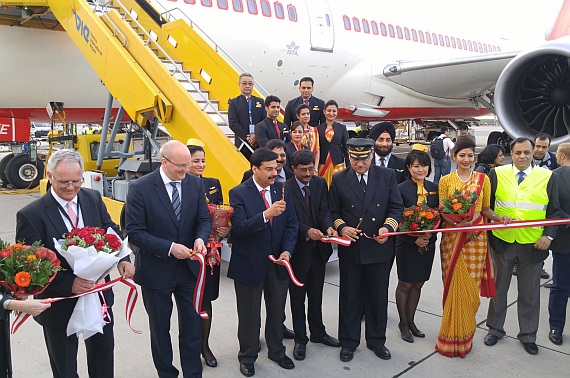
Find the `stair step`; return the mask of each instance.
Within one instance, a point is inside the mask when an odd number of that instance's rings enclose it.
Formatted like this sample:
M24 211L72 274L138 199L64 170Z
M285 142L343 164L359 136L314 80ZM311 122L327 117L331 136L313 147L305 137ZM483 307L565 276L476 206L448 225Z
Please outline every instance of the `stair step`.
M186 77L183 76L182 73L178 72L174 74L174 78L182 82L187 80ZM191 78L191 71L189 70L183 70L183 72L189 77L187 78ZM198 83L201 81L197 80L191 80L196 83L197 81Z
M189 92L197 92L196 86L199 89L200 80L192 80L192 83L186 80L179 80L180 84ZM208 96L209 91L207 90L201 90L201 92ZM194 85L191 84L193 83Z
M191 89L193 90L188 90L188 93L197 101L198 101L202 102L201 106L203 106L205 101L204 102L204 97L197 91L193 88ZM210 91L201 91L201 92L205 97L209 99L209 95L208 92Z
M220 101L214 100L210 100L211 105L207 105L209 106L205 109L208 114L212 108L213 106L213 109L218 110L218 102ZM198 98L196 101L200 107L200 108L204 108L205 105L206 107L207 102L201 98L201 95L199 100Z
M230 137L235 137L235 135L233 131L228 127L230 126L219 126L219 128L223 131L226 136Z
M216 112L212 111L207 111L207 113L214 122L219 126L228 126L228 125L225 120L222 119ZM227 112L220 112L223 116L227 119Z

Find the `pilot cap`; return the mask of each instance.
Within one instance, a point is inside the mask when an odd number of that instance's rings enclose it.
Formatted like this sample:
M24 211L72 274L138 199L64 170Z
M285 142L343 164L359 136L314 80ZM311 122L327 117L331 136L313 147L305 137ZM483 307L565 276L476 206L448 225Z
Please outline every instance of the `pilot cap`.
M370 139L362 138L352 138L347 141L347 146L350 159L361 160L368 159L371 155L373 151L374 145L374 141Z
M395 128L393 124L394 123L387 121L389 122L381 122L373 126L369 133L369 138L373 140L374 141L376 141L380 135L384 132L387 132L390 136L392 140L392 142L395 138Z

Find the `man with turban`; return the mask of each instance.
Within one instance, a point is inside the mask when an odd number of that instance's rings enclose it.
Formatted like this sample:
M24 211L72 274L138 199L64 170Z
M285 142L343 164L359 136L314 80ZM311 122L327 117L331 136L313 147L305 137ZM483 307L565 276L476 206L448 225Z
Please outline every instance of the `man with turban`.
M374 155L373 164L393 169L396 174L396 180L398 184L403 183L406 179L404 172L405 166L403 158L392 155L393 142L395 138L395 128L392 122L381 122L372 127L369 133L369 138L374 141L374 149L375 153Z

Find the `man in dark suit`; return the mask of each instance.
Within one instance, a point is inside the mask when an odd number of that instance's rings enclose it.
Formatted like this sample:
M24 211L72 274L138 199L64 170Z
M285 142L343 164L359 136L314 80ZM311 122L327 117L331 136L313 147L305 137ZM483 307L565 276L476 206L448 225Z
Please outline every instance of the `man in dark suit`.
M374 163L375 165L393 169L396 174L396 180L399 185L406 180L405 169L405 159L396 156L392 154L393 144L395 137L395 128L392 122L382 122L375 125L370 131L369 136L374 142Z
M110 227L120 236L119 227L112 221L99 192L81 187L83 171L83 159L77 151L64 149L53 153L47 163L47 173L51 186L46 194L23 208L17 213L16 240L24 241L28 244L40 241L47 248L57 253L62 268L47 288L36 298L68 297L91 289L95 283L75 276L69 264L55 249L53 239L59 239L74 228L88 226L106 229ZM68 337L66 328L78 299L69 299L52 303L51 308L38 315L35 320L42 325L53 376L58 378L77 377L77 360L78 338L74 333ZM114 377L114 358L113 315L109 307L110 322L103 327L103 334L96 334L85 340L89 377ZM118 265L119 274L126 278L132 276L135 270L127 255ZM103 293L107 305L112 307L114 300L112 290L108 290Z
M239 75L240 96L228 100L228 120L230 129L235 133L235 144L245 157L249 160L253 149L257 148L258 144L255 138L255 125L265 119L267 115L264 105L263 99L252 95L254 84L253 76L249 73L245 72Z
M321 123L326 123L326 118L324 112L325 105L324 101L311 95L314 89L314 80L310 77L303 77L300 81L299 86L299 90L302 95L289 101L285 109L284 118L284 123L290 127L292 123L298 120L296 112L297 107L302 104L309 106L311 117L309 123L310 126L316 126Z
M202 181L199 177L187 174L188 167L191 162L190 152L184 144L174 140L164 144L160 150L161 167L153 172L138 179L130 185L126 203L126 229L131 243L138 247L137 256L135 262L137 270L134 279L142 288L143 301L148 315L151 335L151 350L155 366L160 377L176 378L179 373L172 363L173 358L170 331L173 294L177 303L179 327L180 360L184 377L202 377L202 364L200 360L201 342L200 316L194 307L192 301L199 271L199 264L190 252L207 253L204 243L209 237L212 227Z
M283 264L284 260L289 260L297 239L298 223L290 192L284 183L275 183L277 163L277 155L264 147L254 152L251 158L253 177L229 191L230 204L234 209L232 224L234 235L232 254L228 269L228 277L233 279L237 299L239 352L240 372L247 377L255 374L254 366L259 350L259 335L261 323L260 313L262 292L264 293L267 314L265 332L269 358L285 369L294 369L293 362L285 353L283 342L283 322L285 317L284 310L289 280L288 274ZM279 260L275 264L269 260L268 255L272 255Z
M334 175L331 183L329 197L334 226L341 236L353 240L349 247L339 246L340 287L339 310L339 338L341 346L340 359L345 362L352 360L354 351L360 343L361 309L362 297L367 298L364 302L365 325L366 329L365 336L368 348L374 351L377 357L384 359L391 358L389 350L385 348L389 277L394 255L393 239L381 235L396 230L402 217L403 209L402 199L397 185L395 171L372 165L372 150L374 143L371 139L352 138L347 142L351 167ZM362 234L376 238L371 240Z
M272 139L266 143L266 148L277 154L277 174L275 178L275 182L284 182L294 176L293 172L285 167L288 165L287 156L285 150L285 144L281 140L277 139ZM252 177L253 173L252 168L244 173L242 179L242 183L246 181Z
M277 96L269 95L265 100L265 107L267 114L267 118L255 125L255 138L260 147L265 147L266 143L272 139L279 139L284 142L290 142L290 136L289 127L283 123L279 122L277 119L280 112L280 103L281 101Z
M291 282L289 286L290 300L295 336L295 345L293 355L296 360L304 360L306 355L306 346L309 340L306 334L306 323L308 319L310 333L310 341L336 347L340 346L339 341L326 333L322 317L322 298L326 264L332 253L332 245L319 241L325 236L339 236L334 229L328 201L328 187L325 179L314 175L314 154L307 150L300 150L293 153L291 163L295 176L286 182L292 193L293 201L299 222L298 238L291 260L291 264L298 280L306 284L300 288ZM305 313L305 297L308 297L308 318Z

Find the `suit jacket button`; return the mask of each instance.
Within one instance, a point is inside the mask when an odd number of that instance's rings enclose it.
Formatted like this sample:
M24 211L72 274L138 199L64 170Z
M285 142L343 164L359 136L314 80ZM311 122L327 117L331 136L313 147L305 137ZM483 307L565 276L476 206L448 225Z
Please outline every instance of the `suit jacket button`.
M377 208L378 207L381 205L377 204Z
M354 205L351 205L352 208L354 208Z
M372 222L375 222L376 221L375 218L372 218Z

